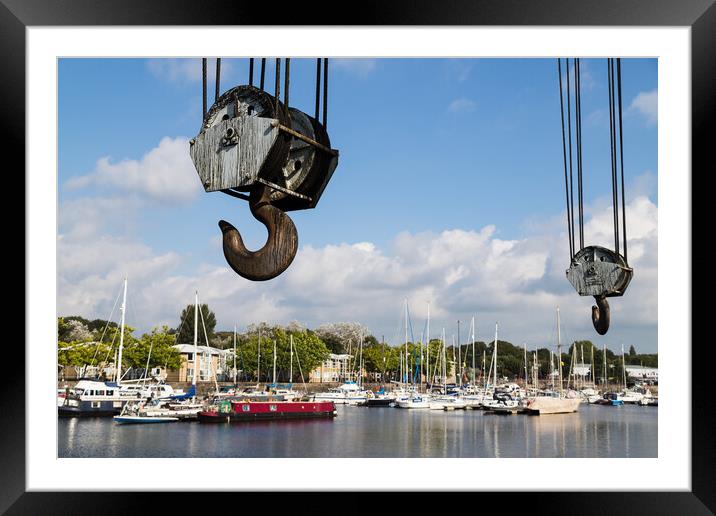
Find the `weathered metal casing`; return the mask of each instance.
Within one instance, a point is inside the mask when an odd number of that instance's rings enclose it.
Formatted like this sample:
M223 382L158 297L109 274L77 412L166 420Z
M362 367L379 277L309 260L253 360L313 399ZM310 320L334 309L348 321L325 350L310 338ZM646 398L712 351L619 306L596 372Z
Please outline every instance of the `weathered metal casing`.
M199 133L190 143L190 155L205 191L209 192L230 189L248 191L259 178L273 182L288 156L291 138L280 132L277 124L290 124L282 104L276 103L273 97L264 91L252 86L237 86L223 94L208 111Z
M209 192L233 188L242 189L250 187L256 180L270 155L279 136L279 130L271 126L272 118L247 117L237 117L221 121L202 132L196 137L190 147L190 154L205 190Z
M590 246L582 249L575 255L566 274L568 280L581 296L600 296L611 297L623 295L633 276L633 269L629 267L622 256L609 249L598 246Z
M208 111L199 133L190 143L190 155L206 192L226 190L249 192L257 183L271 188L270 203L283 211L315 208L338 163L338 152L330 147L330 140L324 127L315 119L295 108L288 109L268 93L252 86L237 86L223 94Z
M299 195L293 195L276 190L271 193L272 204L285 211L315 208L324 190L331 178L338 164L338 152L333 149L331 154L294 136L291 141L291 146L287 159L282 168L280 178L276 181L282 187ZM314 118L294 108L289 109L292 129L330 150L330 140L324 127Z

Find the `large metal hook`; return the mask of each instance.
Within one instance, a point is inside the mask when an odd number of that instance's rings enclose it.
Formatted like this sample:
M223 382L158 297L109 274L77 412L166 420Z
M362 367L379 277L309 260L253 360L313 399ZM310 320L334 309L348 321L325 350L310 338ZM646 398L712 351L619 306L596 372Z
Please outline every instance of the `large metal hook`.
M593 325L598 334L605 335L609 329L610 321L610 307L608 302L606 296L602 295L600 296L594 296L596 306L592 306L592 319Z
M266 244L260 249L256 251L250 251L246 248L238 231L233 225L223 220L219 221L219 226L223 234L223 247L225 258L233 270L244 278L255 281L263 281L271 279L279 275L290 266L295 256L298 246L298 237L296 228L290 217L280 209L270 204L269 188L262 184L256 184L250 194L249 203L252 216L264 224L268 231L268 238Z

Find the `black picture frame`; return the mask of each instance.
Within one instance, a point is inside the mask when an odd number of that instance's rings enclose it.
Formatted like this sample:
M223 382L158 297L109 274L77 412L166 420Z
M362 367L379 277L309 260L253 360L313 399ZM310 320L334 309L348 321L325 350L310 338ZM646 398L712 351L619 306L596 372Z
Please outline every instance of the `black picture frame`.
M0 76L0 149L19 158L18 166L25 168L25 114L26 110L25 73L25 29L30 26L95 25L389 25L624 26L685 26L691 28L692 112L692 168L706 168L708 152L713 145L708 129L715 117L716 61L716 8L713 0L456 0L442 2L431 0L364 1L349 9L324 1L286 5L205 0L0 0L0 54L3 72ZM525 509L541 513L548 507L551 514L713 514L716 510L716 449L706 407L713 406L707 395L713 352L708 349L692 363L692 441L691 445L692 489L688 492L664 492L616 493L604 492L574 493L541 492L509 495L510 512L524 504ZM187 508L188 493L151 494L142 492L128 497L121 493L25 492L25 355L16 354L12 361L16 367L4 369L0 405L0 511L9 514L81 514L85 513L118 514L143 508L161 506L162 513ZM481 502L505 502L505 492L493 499L486 493L479 495ZM667 344L690 348L692 332L684 331L687 341ZM210 507L220 510L232 508L213 498ZM25 267L25 277L33 273Z

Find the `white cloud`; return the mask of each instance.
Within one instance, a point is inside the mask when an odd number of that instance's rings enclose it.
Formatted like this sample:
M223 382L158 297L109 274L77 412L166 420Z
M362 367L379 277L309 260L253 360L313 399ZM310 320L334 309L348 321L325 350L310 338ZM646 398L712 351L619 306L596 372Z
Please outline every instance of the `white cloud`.
M448 111L454 113L458 113L471 112L475 110L476 104L475 102L467 98L459 98L452 101L448 106Z
M361 78L365 78L372 74L377 69L377 59L359 58L337 58L329 60L329 72L331 68L348 73Z
M451 80L454 80L458 82L464 82L470 75L473 65L477 61L474 59L449 59L445 61L448 74Z
M170 83L180 85L192 83L200 83L202 78L202 64L200 58L159 58L147 60L147 68L152 75L156 78ZM232 60L222 59L220 76L221 75L222 82L231 80L234 70L234 65ZM216 64L216 59L207 59L207 82L210 86L208 88L210 92L214 91L213 86L215 78Z
M98 160L94 171L87 175L72 178L65 183L68 189L78 189L92 185L142 195L157 200L189 200L202 190L198 176L189 155L189 146L188 139L183 137L172 138L164 137L157 147L153 148L138 160L132 159L125 159L113 164L108 156Z
M629 112L636 112L643 116L649 124L653 124L657 122L658 116L658 92L655 88L654 90L639 93L632 101L629 107Z
M490 338L496 320L500 322L500 338L531 345L555 343L554 312L557 305L561 306L564 342L583 337L614 348L621 339L628 345L630 337L638 338L637 349L655 349L655 343L644 340L656 336L657 310L657 206L646 197L636 197L628 203L629 260L636 273L626 296L612 299L612 328L606 337L598 337L591 327L590 308L593 299L578 297L565 278L568 251L563 226L564 215L554 217L554 223L545 224L535 233L518 240L499 239L494 225L475 230L453 229L435 233L400 233L387 251L367 242L301 247L291 267L274 281L253 283L239 277L224 265L204 265L191 274L176 273L182 258L174 253L157 254L145 245L118 238L85 237L85 233L69 226L58 242L58 311L62 315L79 314L89 317L107 317L125 273L130 277L129 297L136 310L128 310L128 323L143 330L159 324L177 325L181 309L192 301L195 288L216 313L220 329L262 320L284 324L296 319L314 327L326 322L356 319L390 342L400 341L402 300L408 296L416 339L423 327L429 300L431 304L431 335L436 336L444 325L449 339L457 320L477 315L479 339ZM601 205L588 208L585 230L589 243L611 245L611 207Z

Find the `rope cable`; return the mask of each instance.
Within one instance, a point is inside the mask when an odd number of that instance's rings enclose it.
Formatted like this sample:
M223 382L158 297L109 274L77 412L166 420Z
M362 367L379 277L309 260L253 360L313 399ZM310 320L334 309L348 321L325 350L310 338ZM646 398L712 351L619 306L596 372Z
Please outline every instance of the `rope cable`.
M221 64L221 58L216 58L216 65L215 88L215 103L218 99L220 92L220 86Z
M572 218L569 200L569 184L567 168L566 143L566 139L564 117L564 111L563 90L561 64L561 58L557 58L558 70L560 101L561 123L562 133L563 155L565 186L565 190L567 210L568 237L570 256L570 262L574 256L573 242L571 238L572 232Z
M203 103L202 120L202 124L204 123L206 115L207 109L207 59L203 57L202 62L202 99Z
M621 79L621 59L617 57L617 71L618 93L618 104L619 126L619 151L620 157L621 179L622 201L622 213L624 261L627 262L627 243L626 222L625 199L624 169L623 146L622 104Z
M260 83L260 89L264 91L265 79L266 58L262 58L261 61Z
M324 81L323 90L323 126L327 131L327 116L328 94L328 58L324 58L324 64L323 77Z
M318 121L319 117L320 97L320 93L321 63L321 58L316 58L316 83L315 106L315 114L314 118Z
M289 98L290 76L290 58L285 58L285 71L284 94L284 107L288 115L289 103Z
M575 249L575 235L574 212L574 198L573 185L574 181L573 176L573 168L572 155L573 157L572 144L571 109L571 91L570 82L569 61L567 57L566 62L566 78L567 86L566 90L567 104L568 139L569 159L569 173L570 183L569 187L570 193L570 198L571 214L572 218L571 223L572 230L571 234L572 244L572 248Z
M578 215L580 250L584 248L584 229L583 192L582 169L582 140L581 117L581 82L580 59L574 59L575 65L575 118L577 145L576 153L577 163L578 187L578 207L579 211Z
M617 187L616 162L616 155L615 151L616 143L616 137L615 114L614 110L615 106L614 97L614 75L612 59L608 59L608 80L609 100L610 122L610 147L612 171L612 193L614 237L615 247L615 252L619 255L619 231L618 210Z
M280 74L281 58L275 58L275 110L278 115L279 104L280 90Z

